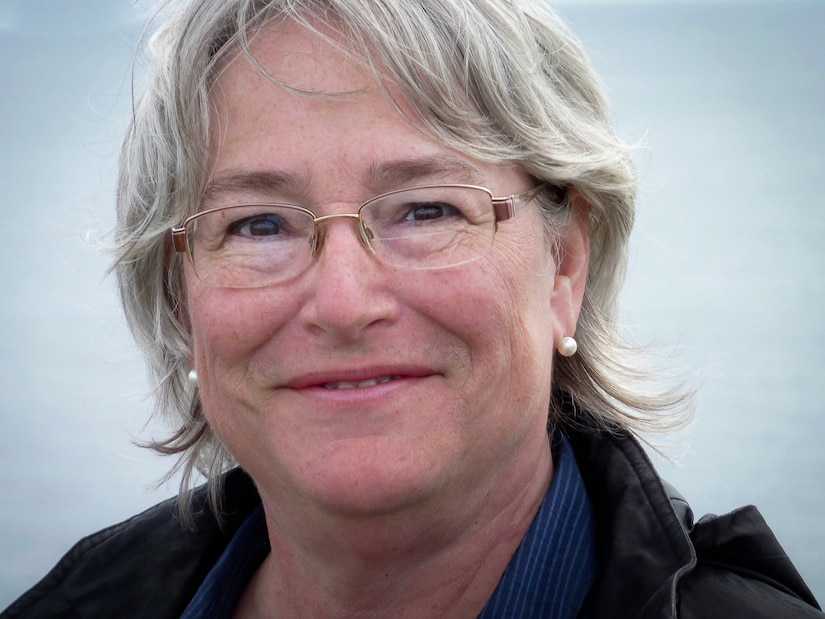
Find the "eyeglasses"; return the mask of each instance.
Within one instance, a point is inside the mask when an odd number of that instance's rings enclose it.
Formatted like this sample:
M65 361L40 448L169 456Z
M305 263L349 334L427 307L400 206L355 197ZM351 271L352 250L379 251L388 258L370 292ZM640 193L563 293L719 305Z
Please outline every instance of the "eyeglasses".
M334 219L352 219L362 245L382 263L404 269L425 270L449 268L479 259L491 249L499 221L509 220L548 186L543 184L518 195L497 198L486 188L470 185L450 184L421 186L383 193L363 203L356 213L336 214L318 217L308 209L294 205L260 203L223 206L199 212L170 230L175 250L187 254L197 277L209 285L230 288L256 288L283 282L301 273L321 250L325 236L323 224Z

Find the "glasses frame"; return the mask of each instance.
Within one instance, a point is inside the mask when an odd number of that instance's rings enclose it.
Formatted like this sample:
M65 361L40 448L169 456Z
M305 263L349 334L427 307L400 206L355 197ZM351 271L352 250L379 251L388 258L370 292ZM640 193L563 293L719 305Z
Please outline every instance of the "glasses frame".
M468 184L448 184L434 184L406 187L383 193L373 197L361 204L355 213L343 213L319 216L309 209L293 204L273 202L246 202L217 207L198 212L186 218L181 224L172 227L170 231L172 243L176 253L185 253L194 269L194 258L192 254L188 229L191 223L208 214L242 207L257 206L274 206L294 209L305 213L312 219L315 232L309 240L311 245L311 257L316 258L322 247L324 235L321 224L336 219L354 219L357 223L358 238L368 252L376 256L375 251L370 242L368 229L361 216L361 211L373 203L391 196L413 190L444 188L463 188L483 191L490 196L496 227L493 233L494 239L498 223L512 218L549 186L547 183L540 184L522 193L503 197L495 197L491 190L485 187ZM448 265L440 268L449 268L457 265Z

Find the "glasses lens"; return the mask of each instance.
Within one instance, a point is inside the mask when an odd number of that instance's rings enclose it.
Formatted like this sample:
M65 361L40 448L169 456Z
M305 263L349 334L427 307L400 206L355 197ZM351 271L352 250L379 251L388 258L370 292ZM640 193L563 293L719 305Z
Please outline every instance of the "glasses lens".
M312 259L309 241L314 229L313 218L310 213L294 207L266 205L244 205L204 212L190 222L188 232L192 262L195 272L200 279L212 285L235 288L258 287L285 280L299 272Z
M436 186L408 189L387 194L365 204L360 211L373 250L380 260L394 266L415 269L433 269L459 265L482 257L491 248L496 227L491 194L480 188L464 186Z

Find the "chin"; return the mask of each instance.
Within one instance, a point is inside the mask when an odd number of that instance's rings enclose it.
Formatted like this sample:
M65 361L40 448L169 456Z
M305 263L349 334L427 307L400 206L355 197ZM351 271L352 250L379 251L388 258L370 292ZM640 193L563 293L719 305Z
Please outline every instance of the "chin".
M388 439L381 438L372 440L364 439L342 441L319 453L301 472L303 479L299 484L309 498L325 511L339 514L344 517L365 517L385 515L411 508L418 504L426 502L427 497L435 495L441 485L437 467L432 466L433 459L419 456L407 448L400 452Z

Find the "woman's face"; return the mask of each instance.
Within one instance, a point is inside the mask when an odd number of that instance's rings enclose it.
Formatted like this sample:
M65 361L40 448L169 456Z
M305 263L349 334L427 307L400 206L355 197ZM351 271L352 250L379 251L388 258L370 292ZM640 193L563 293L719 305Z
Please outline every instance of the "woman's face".
M263 497L281 505L297 500L337 514L367 515L403 509L475 488L481 493L534 474L548 454L546 427L554 343L573 330L581 291L566 267L555 263L534 204L500 225L491 251L481 260L442 271L407 271L379 264L360 244L350 219L328 221L323 249L306 271L285 283L257 289L226 289L204 285L186 265L186 282L194 350L205 414L216 434L257 483ZM299 203L320 215L355 212L363 201L381 192L417 184L446 182L484 184L496 195L519 194L533 185L524 173L511 166L482 163L429 139L404 120L362 69L316 37L294 26L260 34L252 49L267 71L299 89L350 93L332 97L308 97L290 93L267 80L241 55L229 65L216 84L213 125L215 190L210 200L227 202L272 201ZM237 180L259 171L282 182L246 184Z

